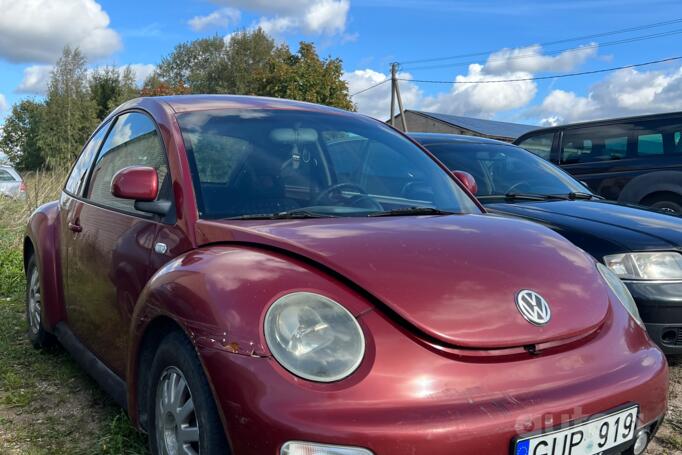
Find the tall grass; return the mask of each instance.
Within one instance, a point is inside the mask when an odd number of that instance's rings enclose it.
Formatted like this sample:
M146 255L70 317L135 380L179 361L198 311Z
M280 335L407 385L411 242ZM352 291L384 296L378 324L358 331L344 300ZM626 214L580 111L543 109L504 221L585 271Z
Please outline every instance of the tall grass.
M0 297L12 297L23 292L24 284L24 279L22 259L22 241L27 221L33 211L40 206L45 203L58 198L66 175L66 171L42 171L29 174L24 177L27 188L25 199L11 199L0 196Z

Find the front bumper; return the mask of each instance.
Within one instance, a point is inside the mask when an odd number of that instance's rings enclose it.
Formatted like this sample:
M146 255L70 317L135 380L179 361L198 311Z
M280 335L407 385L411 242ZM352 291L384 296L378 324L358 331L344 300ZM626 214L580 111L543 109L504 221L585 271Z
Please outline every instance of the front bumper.
M201 358L207 370L233 451L243 455L277 455L285 442L293 440L366 448L376 455L450 455L457 453L484 455L509 454L514 437L549 429L631 403L639 404L638 427L659 421L667 406L667 364L661 352L651 344L647 336L624 311L617 311L599 331L588 340L559 351L498 358L446 353L415 338L377 312L369 312L358 318L368 339L364 362L352 376L337 383L319 384L295 378L272 359L229 353L213 348L200 349Z
M682 282L646 282L626 281L627 286L636 302L641 316L645 324L650 337L667 355L682 355Z

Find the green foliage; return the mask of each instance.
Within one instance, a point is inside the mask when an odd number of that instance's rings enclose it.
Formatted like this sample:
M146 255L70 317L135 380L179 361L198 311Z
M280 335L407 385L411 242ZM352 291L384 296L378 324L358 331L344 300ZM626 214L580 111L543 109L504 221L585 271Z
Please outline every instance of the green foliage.
M111 66L105 66L94 71L89 80L89 88L91 97L96 105L96 115L98 120L102 121L111 111L124 102L139 96L139 92L136 86L134 72L130 66L125 67L122 71L115 67Z
M20 171L38 169L44 165L45 159L43 152L39 145L39 128L46 109L45 104L27 99L19 102L13 106L10 114L5 120L3 127L3 133L0 139L0 152L4 153L12 164Z
M44 153L47 164L53 167L62 166L67 166L76 158L84 143L92 132L97 123L97 106L91 97L88 82L87 61L78 48L74 49L66 47L54 68L48 91L45 114L42 119L39 131L39 144Z
M285 45L275 46L274 40L259 28L251 31L242 31L235 34L226 42L222 37L216 36L179 44L170 55L163 58L156 72L146 80L143 95L159 95L188 93L217 93L272 96L312 102L353 110L354 106L350 99L347 84L342 78L342 63L340 59L320 59L313 44L302 42L296 55Z
M347 83L341 78L343 72L341 59L320 59L312 43L301 42L297 53L293 55L285 44L275 50L268 61L264 71L260 75L260 94L270 96L318 103L354 111L354 106L350 99Z
M23 256L21 250L16 247L14 233L4 228L0 227L0 299L17 296L23 292L24 286Z

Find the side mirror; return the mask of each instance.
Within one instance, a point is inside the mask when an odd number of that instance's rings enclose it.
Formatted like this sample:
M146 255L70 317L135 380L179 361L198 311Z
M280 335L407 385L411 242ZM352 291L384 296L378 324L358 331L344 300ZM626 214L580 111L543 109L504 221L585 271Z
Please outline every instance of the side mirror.
M111 191L112 195L118 198L139 201L153 201L157 198L159 185L157 172L154 168L139 166L132 166L121 169L114 175L111 186Z
M478 190L477 184L474 177L469 173L464 171L454 170L453 173L455 176L471 194L476 195Z
M172 204L168 201L157 201L159 190L159 182L157 173L154 168L143 166L130 166L122 169L115 174L112 180L111 189L112 195L118 198L135 201L135 209L144 212L155 214L161 216L165 216L169 211Z

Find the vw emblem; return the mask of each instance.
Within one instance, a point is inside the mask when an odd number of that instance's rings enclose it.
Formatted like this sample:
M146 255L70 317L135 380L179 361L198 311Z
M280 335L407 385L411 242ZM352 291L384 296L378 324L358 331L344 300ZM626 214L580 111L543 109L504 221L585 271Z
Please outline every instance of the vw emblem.
M521 290L516 297L516 305L519 311L526 320L532 324L539 326L547 324L551 317L551 311L548 303L541 295L531 290Z

